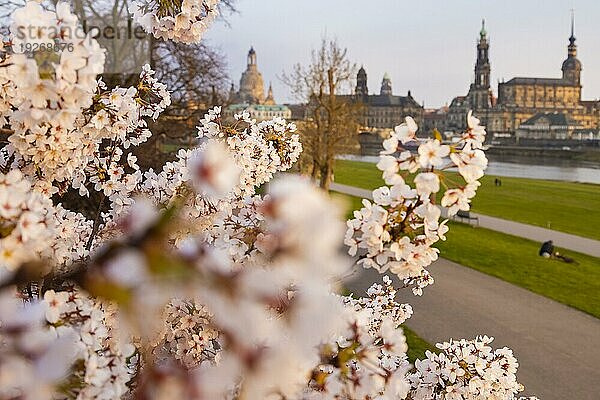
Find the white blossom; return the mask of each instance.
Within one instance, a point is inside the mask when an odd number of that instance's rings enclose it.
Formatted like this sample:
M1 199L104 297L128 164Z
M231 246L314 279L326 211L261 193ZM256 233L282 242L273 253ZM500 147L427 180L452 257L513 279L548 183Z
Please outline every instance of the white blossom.
M178 4L176 3L171 4L167 2L155 2L147 0L136 0L134 3L134 20L142 26L146 32L151 33L158 39L172 40L176 42L189 43L196 43L200 41L207 30L219 14L218 8L219 0L184 0Z
M506 348L494 350L488 345L494 340L486 336L481 336L473 340L461 340L442 343L436 345L442 352L438 354L427 351L425 360L417 360L415 364L416 371L408 375L412 387L411 392L411 398L417 400L434 399L451 400L459 398L516 399L519 392L523 391L523 386L516 381L517 361L510 350Z

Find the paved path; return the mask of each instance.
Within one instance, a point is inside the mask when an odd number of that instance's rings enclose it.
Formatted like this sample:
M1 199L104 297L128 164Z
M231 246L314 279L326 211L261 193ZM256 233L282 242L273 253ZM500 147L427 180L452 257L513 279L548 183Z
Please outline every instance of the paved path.
M512 348L520 363L518 379L527 388L523 395L535 395L544 400L600 400L600 320L576 310L495 278L446 260L439 260L431 268L436 283L425 290L423 297L415 297L409 291L400 295L402 301L412 304L415 314L407 322L408 326L431 344L453 338L473 338L481 333L495 337L494 347L506 346ZM346 284L352 292L360 296L372 283L381 281L379 274L372 270L362 270Z
M552 240L556 246L596 257L600 257L600 241L565 233L530 225L474 213L470 213L474 216L479 217L479 225L482 227L508 234L525 238L542 243L548 240ZM350 186L332 183L331 190L363 198L372 199L372 193L371 191ZM600 394L597 398L600 399Z

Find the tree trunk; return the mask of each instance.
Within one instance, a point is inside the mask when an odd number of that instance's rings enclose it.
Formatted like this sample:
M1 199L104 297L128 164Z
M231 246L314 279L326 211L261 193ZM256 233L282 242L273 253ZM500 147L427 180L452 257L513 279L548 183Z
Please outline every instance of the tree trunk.
M326 191L329 191L332 179L333 173L333 159L329 158L321 169L320 186L320 187Z
M311 166L311 177L313 181L316 181L318 179L319 175L319 169L316 161L314 160L313 159Z

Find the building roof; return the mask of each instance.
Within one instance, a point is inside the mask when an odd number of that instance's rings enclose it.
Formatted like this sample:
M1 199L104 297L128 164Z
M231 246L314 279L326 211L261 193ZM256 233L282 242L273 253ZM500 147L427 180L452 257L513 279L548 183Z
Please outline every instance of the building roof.
M422 107L410 96L383 95L369 95L364 97L365 103L371 106L407 106Z
M284 104L291 110L292 114L292 119L304 119L307 107L307 105L305 104Z
M572 83L561 78L541 78L519 77L515 77L506 82L500 84L509 85L551 85L572 86Z
M552 113L540 113L536 114L523 123L522 126L533 126L541 124L541 123L545 124L547 123L551 126L569 126L578 125L578 123L565 114L556 112Z
M468 96L457 96L453 98L449 107L449 108L453 108L462 106L465 104L467 97Z
M233 110L243 110L250 109L258 111L284 111L291 110L287 106L283 105L276 105L256 104L252 104L242 103L240 104L233 104L227 107L228 109Z

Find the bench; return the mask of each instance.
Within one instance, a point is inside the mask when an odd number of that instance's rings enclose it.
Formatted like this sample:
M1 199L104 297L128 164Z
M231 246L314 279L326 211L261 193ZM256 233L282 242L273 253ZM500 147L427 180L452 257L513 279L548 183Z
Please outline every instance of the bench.
M469 211L465 211L459 210L453 219L455 220L458 219L460 223L461 222L465 222L470 224L472 220L473 221L476 222L477 226L479 226L479 217L471 215Z

